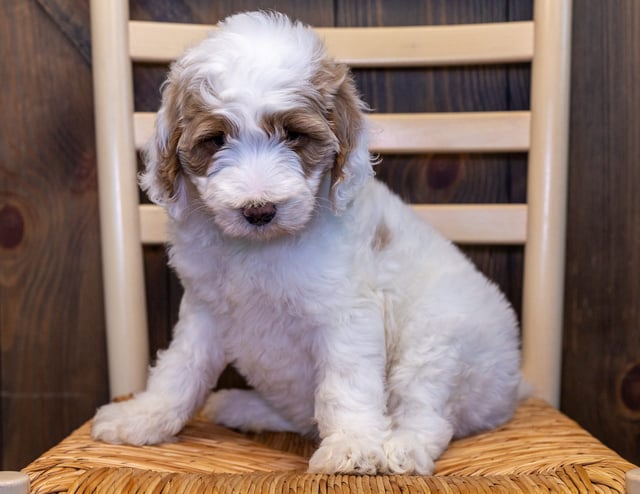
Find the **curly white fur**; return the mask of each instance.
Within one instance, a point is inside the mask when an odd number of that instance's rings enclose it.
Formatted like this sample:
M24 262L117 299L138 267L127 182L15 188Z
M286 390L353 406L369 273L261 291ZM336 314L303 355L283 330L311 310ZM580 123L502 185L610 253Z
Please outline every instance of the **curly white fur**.
M175 63L166 83L154 138L149 147L142 182L150 197L170 213L170 262L180 276L185 292L173 341L151 370L148 388L130 401L102 406L93 423L93 437L107 441L145 444L169 440L201 406L211 419L234 428L290 430L317 436L322 440L308 467L312 472L428 473L451 439L496 426L508 420L514 410L520 378L517 322L506 299L455 247L427 225L383 185L373 179L361 103L345 68L329 59L321 42L312 30L281 15L261 12L235 15ZM207 397L226 364L233 363L253 387L254 391L223 391Z

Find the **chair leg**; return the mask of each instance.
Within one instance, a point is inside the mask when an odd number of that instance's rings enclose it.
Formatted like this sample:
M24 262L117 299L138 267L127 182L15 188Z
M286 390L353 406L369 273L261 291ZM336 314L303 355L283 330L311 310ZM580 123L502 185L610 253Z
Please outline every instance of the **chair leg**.
M629 470L626 474L626 490L628 494L640 494L640 467L635 469Z
M24 473L12 471L0 471L0 494L29 494L29 477Z

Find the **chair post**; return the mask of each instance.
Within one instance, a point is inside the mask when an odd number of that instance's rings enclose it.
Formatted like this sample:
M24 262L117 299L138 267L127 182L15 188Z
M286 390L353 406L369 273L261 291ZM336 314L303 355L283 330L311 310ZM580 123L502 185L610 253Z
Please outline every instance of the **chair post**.
M131 64L128 53L128 2L124 0L91 0L91 19L94 96L102 255L110 393L112 397L142 390L146 384L148 361L148 343L142 255L140 241L136 171L136 157L133 139L132 122L133 109Z
M532 64L531 101L532 113L528 179L528 233L525 249L525 266L523 294L523 370L525 377L534 387L538 395L557 407L560 400L564 287L569 102L571 13L571 0L536 0L534 10L534 56Z

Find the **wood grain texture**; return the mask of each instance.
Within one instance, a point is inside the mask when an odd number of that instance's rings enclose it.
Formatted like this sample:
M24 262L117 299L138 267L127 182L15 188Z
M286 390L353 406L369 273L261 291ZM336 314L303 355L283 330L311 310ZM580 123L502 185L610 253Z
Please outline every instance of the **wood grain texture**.
M640 463L640 374L635 370L640 362L640 197L637 190L640 183L640 117L640 3L634 0L603 2L596 0L574 1L572 84L572 101L568 243L562 408L600 439L635 463Z
M214 24L225 17L235 13L251 10L274 10L282 12L294 18L315 26L331 26L334 22L334 2L329 0L321 0L313 2L308 2L296 0L221 0L214 2L207 0L130 0L130 14L132 20L148 20L193 23Z
M518 22L404 26L386 26L375 29L356 27L312 27L322 39L323 37L328 53L338 61L354 67L406 67L530 62L533 54L533 21ZM215 26L210 24L148 21L132 20L129 24L129 55L134 62L151 63L166 63L178 57L187 49L206 37Z
M36 3L46 12L48 17L67 38L68 41L73 44L86 63L91 65L91 36L89 20L89 1L77 2L72 2L68 0L36 0Z
M90 68L77 48L35 1L16 1L2 2L0 17L0 58L3 62L3 86L0 98L3 117L0 121L0 209L14 211L13 221L21 217L22 231L0 247L0 331L2 469L21 468L92 415L97 404L106 399L104 334L97 212L91 78Z
M19 468L93 413L95 405L107 399L93 151L90 74L88 65L86 3L69 0L10 0L0 3L0 51L3 79L0 103L4 116L0 126L0 467ZM640 109L640 5L634 0L574 0L571 148L566 317L562 408L590 431L634 462L640 462L640 373L636 364L640 363L640 199L635 189L639 183ZM480 0L370 0L322 2L279 1L139 0L132 2L133 18L209 22L237 10L270 5L316 25L446 22L531 18L531 0L484 2ZM504 68L482 68L477 71L452 67L437 75L405 69L395 76L363 71L356 74L362 93L376 109L408 110L528 108L528 66ZM524 198L526 167L523 155L386 157L377 173L411 201L462 202L483 198L515 202ZM149 283L163 283L149 299L170 298L154 317L159 330L153 346L167 345L180 297L179 281L166 268L162 250L148 255ZM466 248L484 271L494 276L519 307L521 255L519 248L488 249ZM167 67L136 68L136 109L154 112L159 104L158 88ZM462 98L454 95L470 82Z

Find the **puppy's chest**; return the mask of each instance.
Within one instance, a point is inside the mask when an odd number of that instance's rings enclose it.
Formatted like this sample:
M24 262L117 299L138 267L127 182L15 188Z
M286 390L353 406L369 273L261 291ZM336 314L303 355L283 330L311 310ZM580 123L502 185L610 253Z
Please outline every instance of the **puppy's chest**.
M224 302L217 309L227 356L250 381L252 385L262 387L264 380L289 381L292 367L296 368L297 379L307 380L311 378L312 369L313 341L323 324L321 314L314 302L319 291L304 279L285 279L277 273L253 272L242 270L229 270L228 275L229 283L222 288Z
M218 269L212 289L208 294L211 298L212 307L218 318L225 322L228 331L241 332L248 338L272 337L274 332L295 335L302 324L307 330L315 324L322 313L322 301L328 297L326 285L322 282L323 272L311 263L294 263L282 256L241 256L227 262L222 269ZM200 289L205 283L198 283Z
M340 299L341 293L348 291L350 277L347 264L332 248L328 238L315 236L304 240L285 242L278 244L248 246L225 241L215 243L205 252L176 251L175 264L188 290L194 293L210 307L225 339L234 347L237 342L240 349L248 342L261 341L278 346L307 346L315 331L326 325L336 298ZM179 262L185 259L189 261L197 258L199 263Z

